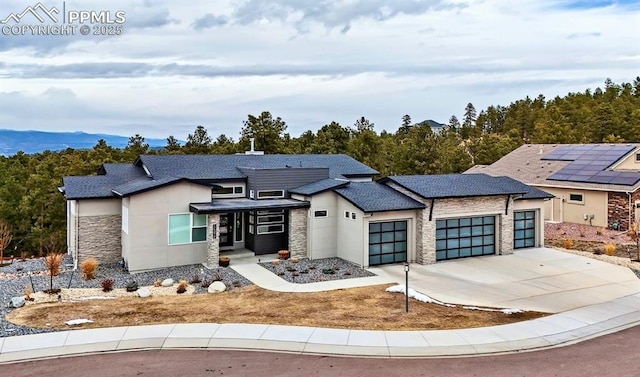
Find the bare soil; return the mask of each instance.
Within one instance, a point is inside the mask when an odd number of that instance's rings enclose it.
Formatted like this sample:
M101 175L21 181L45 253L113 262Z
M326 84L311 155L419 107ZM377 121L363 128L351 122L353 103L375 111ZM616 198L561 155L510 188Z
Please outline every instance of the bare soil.
M127 297L111 300L92 300L72 302L32 304L12 311L5 317L10 322L31 327L55 329L70 329L64 322L74 319L86 318L95 322L72 327L77 328L90 328L179 323L247 323L292 325L318 327L378 330L416 330L469 328L499 325L539 318L547 314L532 312L509 314L464 309L460 307L447 307L410 300L409 313L405 313L405 299L402 294L385 292L388 285L309 293L284 293L265 290L253 285L217 294L154 296L149 298Z

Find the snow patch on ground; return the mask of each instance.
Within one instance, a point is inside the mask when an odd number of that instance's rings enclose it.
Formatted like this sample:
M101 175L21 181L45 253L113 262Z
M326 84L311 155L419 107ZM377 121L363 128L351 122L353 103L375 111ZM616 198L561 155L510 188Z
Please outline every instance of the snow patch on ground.
M83 324L92 323L95 321L93 321L88 319L80 318L82 319L76 319L67 321L64 323L70 326Z
M432 298L426 295L409 288L408 293L409 297L425 303L431 303L448 307L456 307L456 305L445 303ZM486 311L493 312L501 312L505 314L512 314L525 312L523 310L514 308L498 309L477 307L475 306L463 306L463 309L472 310ZM397 285L396 286L392 286L386 289L387 292L396 293L400 293L405 294L405 285Z
M448 307L455 307L455 305L442 302L434 299L424 294L417 292L413 289L409 287L408 293L409 297L425 303L432 303ZM405 294L405 285L397 285L387 288L386 291L388 292Z

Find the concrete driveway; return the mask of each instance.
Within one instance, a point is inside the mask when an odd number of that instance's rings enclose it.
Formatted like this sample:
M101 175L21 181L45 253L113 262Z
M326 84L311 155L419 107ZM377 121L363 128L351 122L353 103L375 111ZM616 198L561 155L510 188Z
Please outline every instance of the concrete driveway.
M640 281L630 269L584 257L547 248L519 249L512 255L478 257L439 262L433 265L424 266L416 264L410 265L409 280L409 287L434 298L448 303L505 308L515 308L552 313L556 313L603 302L640 292ZM385 277L391 277L401 284L406 280L403 265L388 265L369 268L372 272Z

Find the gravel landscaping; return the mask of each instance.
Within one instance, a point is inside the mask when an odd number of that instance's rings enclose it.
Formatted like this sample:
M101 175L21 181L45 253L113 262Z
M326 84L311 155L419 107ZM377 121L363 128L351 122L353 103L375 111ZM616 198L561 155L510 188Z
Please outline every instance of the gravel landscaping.
M229 268L218 268L209 270L200 265L193 265L168 268L133 274L128 273L117 264L109 264L99 265L96 274L96 278L91 280L83 280L80 271L72 271L72 259L67 254L61 266L61 273L53 278L53 288L101 288L101 282L105 279L113 279L113 288L124 288L129 282L134 281L140 286L152 286L155 281L170 278L177 282L181 280L191 281L196 274L202 281L222 280L228 288L247 286L253 283ZM38 333L50 331L45 329L37 329L19 326L4 321L5 316L11 309L8 304L12 297L24 296L25 288L33 283L33 291L37 292L49 288L50 278L46 271L46 266L43 258L15 261L10 265L0 268L0 337ZM202 283L193 284L195 294L207 292L207 289L202 287ZM67 266L66 270L63 266Z
M259 263L259 265L265 268L288 282L304 284L308 283L353 278L377 276L355 264L339 258L328 258L311 260L306 258L298 259L292 258L287 260L277 260L270 262Z

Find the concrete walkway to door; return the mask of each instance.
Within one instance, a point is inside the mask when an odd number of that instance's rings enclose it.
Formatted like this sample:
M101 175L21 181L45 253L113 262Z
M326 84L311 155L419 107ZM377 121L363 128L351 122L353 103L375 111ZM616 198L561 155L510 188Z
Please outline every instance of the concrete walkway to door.
M511 255L474 257L441 262L425 266L411 263L409 275L409 287L444 302L457 304L509 308L555 313L601 303L640 292L640 281L630 269L623 267L547 248L520 249ZM402 265L387 265L368 269L379 276L391 278L404 285L405 273Z

